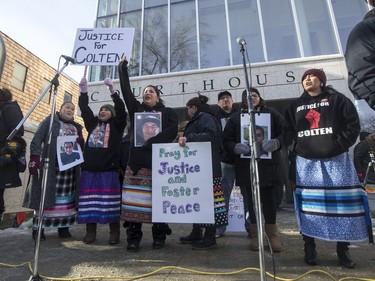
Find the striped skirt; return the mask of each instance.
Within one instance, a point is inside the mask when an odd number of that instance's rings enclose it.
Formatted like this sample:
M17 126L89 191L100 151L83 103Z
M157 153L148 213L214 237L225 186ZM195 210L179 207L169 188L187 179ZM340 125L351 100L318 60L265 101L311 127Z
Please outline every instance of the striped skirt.
M43 227L59 228L64 227L68 227L76 223L77 217L77 213L75 203L76 184L75 167L64 171L60 171L56 166L56 190L55 205L52 207L44 209L43 214ZM37 228L38 224L38 217L39 213L37 211L33 221L33 229Z
M228 220L224 197L224 190L223 186L221 182L221 177L219 178L214 178L213 182L214 202L214 210L215 226L218 227L224 226L228 225ZM207 226L211 224L209 224L198 224L201 226Z
M349 242L362 241L368 239L372 242L372 228L368 202L366 193L360 184L352 161L348 153L345 153L334 157L322 159L307 159L297 156L296 163L297 170L296 179L295 206L297 219L301 233L308 236L330 241L345 241Z
M122 196L121 219L129 222L150 223L152 222L152 181L151 179L152 173L151 169L141 168L136 174L127 166L122 191ZM214 196L214 203L215 225L220 226L227 225L228 223L227 214L225 205L223 187L221 183L221 178L215 178L213 188Z
M121 189L119 177L119 172L96 172L82 171L81 176L81 184L79 196L78 211L78 223L82 224L89 223L98 223L100 224L115 223L120 221L121 193Z
M125 171L124 182L123 181L122 192L121 219L127 221L131 222L144 223L152 223L152 183L151 179L152 173L151 169L144 168L140 169L135 174L128 165Z

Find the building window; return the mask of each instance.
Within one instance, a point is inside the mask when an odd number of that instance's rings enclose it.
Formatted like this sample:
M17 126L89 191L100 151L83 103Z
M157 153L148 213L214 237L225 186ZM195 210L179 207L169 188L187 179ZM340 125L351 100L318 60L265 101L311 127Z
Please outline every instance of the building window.
M70 92L65 91L64 93L64 97L63 101L64 103L67 102L72 102L72 94L68 93Z
M350 32L356 24L362 20L364 16L368 11L368 5L362 0L331 0L337 27L342 47L344 54L346 49L346 43Z
M133 27L135 30L134 38L131 57L129 60L128 68L129 76L140 76L140 58L141 42L142 8L142 1L134 1L122 0L121 4L120 27ZM115 74L115 78L119 77L117 71Z
M41 101L42 101L48 104L50 103L52 90L53 86L51 87L50 87L43 97ZM43 92L50 83L50 81L44 78L42 82L41 94Z
M135 27L135 33L132 54L128 68L130 76L148 75L243 64L241 49L235 40L239 37L245 39L249 57L251 63L264 62L336 54L343 54L349 33L356 23L360 21L369 8L364 0L319 0L313 1L301 0L149 0L98 0L98 8L97 27ZM118 74L114 67L98 66L91 68L90 81L100 81L107 77L117 78Z
M16 61L14 67L11 83L11 86L19 90L23 91L25 86L27 71L27 67L24 65Z
M6 49L5 44L1 35L0 33L0 82L1 80L2 74L5 63L6 55Z
M265 60L263 49L262 36L259 19L259 14L257 5L257 1L239 0L228 0L229 20L230 24L232 55L234 65L243 64L243 58L240 51L240 47L237 43L236 39L240 37L245 39L247 48L250 50L249 57L251 63L260 62L264 62Z
M315 0L314 2L307 0L300 0L295 2L297 14L304 54L305 57L340 53L338 52L338 43L335 36L326 0Z
M171 31L170 54L170 72L176 72L186 70L191 70L198 69L198 55L197 32L195 6L195 1L193 0L186 1L172 0L171 3L171 18L170 27Z
M144 23L143 45L142 50L142 75L146 75L164 73L168 73L168 4L168 0L145 0Z

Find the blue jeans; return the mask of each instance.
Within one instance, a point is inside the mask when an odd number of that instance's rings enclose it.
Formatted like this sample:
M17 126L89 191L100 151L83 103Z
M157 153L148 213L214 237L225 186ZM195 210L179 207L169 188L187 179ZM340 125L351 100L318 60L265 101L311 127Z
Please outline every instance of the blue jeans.
M224 194L225 204L227 211L228 213L229 211L229 202L232 190L234 185L235 179L235 167L236 166L222 162L221 161L222 177L222 183L224 190ZM226 230L226 226L222 226L217 228L217 233L221 235L223 235L224 234Z

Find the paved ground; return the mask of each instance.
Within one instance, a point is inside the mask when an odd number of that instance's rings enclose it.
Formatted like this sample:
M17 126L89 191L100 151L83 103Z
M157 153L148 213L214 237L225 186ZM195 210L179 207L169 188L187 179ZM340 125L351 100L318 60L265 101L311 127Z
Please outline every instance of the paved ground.
M245 233L229 233L217 240L218 245L216 249L199 251L193 250L187 245L179 244L179 237L189 233L192 225L176 224L171 224L174 233L168 238L166 248L159 250L152 250L151 230L149 225L144 225L144 238L141 245L141 250L136 253L130 253L126 251L126 234L122 228L121 243L115 246L108 246L108 225L99 226L98 241L92 245L85 245L81 240L84 234L84 226L80 225L70 228L74 238L67 240L59 239L55 230L46 231L47 240L41 242L38 273L40 280L171 280L195 280L199 281L214 280L218 281L231 280L261 280L259 269L259 253L249 251L249 239ZM375 247L366 243L352 245L350 250L352 257L357 263L357 268L353 270L343 268L338 265L335 249L335 243L318 241L317 248L319 266L312 267L304 264L303 259L303 242L297 228L293 210L290 206L285 206L278 213L278 218L280 234L285 250L272 256L267 246L265 252L265 269L268 274L265 280L345 280L375 280ZM30 229L10 228L0 229L0 281L16 281L35 280L32 270L34 263L34 246ZM14 268L10 266L23 264L27 264ZM276 277L272 277L275 271Z

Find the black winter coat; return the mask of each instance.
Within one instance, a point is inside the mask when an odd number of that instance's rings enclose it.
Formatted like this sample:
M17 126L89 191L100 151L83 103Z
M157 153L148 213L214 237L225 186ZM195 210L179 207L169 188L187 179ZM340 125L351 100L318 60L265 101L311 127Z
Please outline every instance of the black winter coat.
M348 70L348 82L349 88L356 99L365 99L370 106L375 110L375 9L373 9L367 13L363 20L356 25L350 33L347 42L345 57Z
M260 186L273 186L282 183L281 172L281 164L282 166L280 151L272 152L272 159L260 159L258 162L258 166ZM234 148L236 144L241 142L241 131L240 124L241 114L249 114L239 112L234 114L229 118L227 123L223 132L223 144L226 150L234 154ZM281 147L283 144L282 132L283 122L283 117L275 109L264 106L260 106L257 112L264 113L271 113L271 139L278 139ZM241 158L241 155L235 155L235 164L236 184L240 186L248 186L251 180L250 173L250 158Z
M174 110L168 107L165 107L161 101L152 108L143 103L140 103L134 96L131 90L127 66L127 60L119 63L119 76L121 89L126 106L128 110L131 123L131 127L129 131L130 137L130 152L128 164L133 171L137 171L141 168L145 168L152 169L152 143L171 143L176 138L178 129L178 117ZM134 147L134 127L135 123L134 120L136 112L157 112L161 113L162 129L160 133L146 141L142 147Z
M19 123L23 118L23 115L21 109L16 101L10 101L2 104L0 108L0 154L5 148L6 144L6 140L10 133L16 128ZM3 163L5 165L0 165L0 189L22 186L22 183L18 173L25 171L23 169L20 170L20 159L17 157L12 157L11 161L7 161ZM16 135L21 140L24 133L24 129L22 125ZM26 161L25 156L23 153L22 159L25 169Z
M218 178L222 176L221 173L220 153L221 145L221 128L215 117L210 113L201 111L197 111L194 117L188 123L185 128L184 135L187 139L187 142L211 142L212 164L213 178Z

